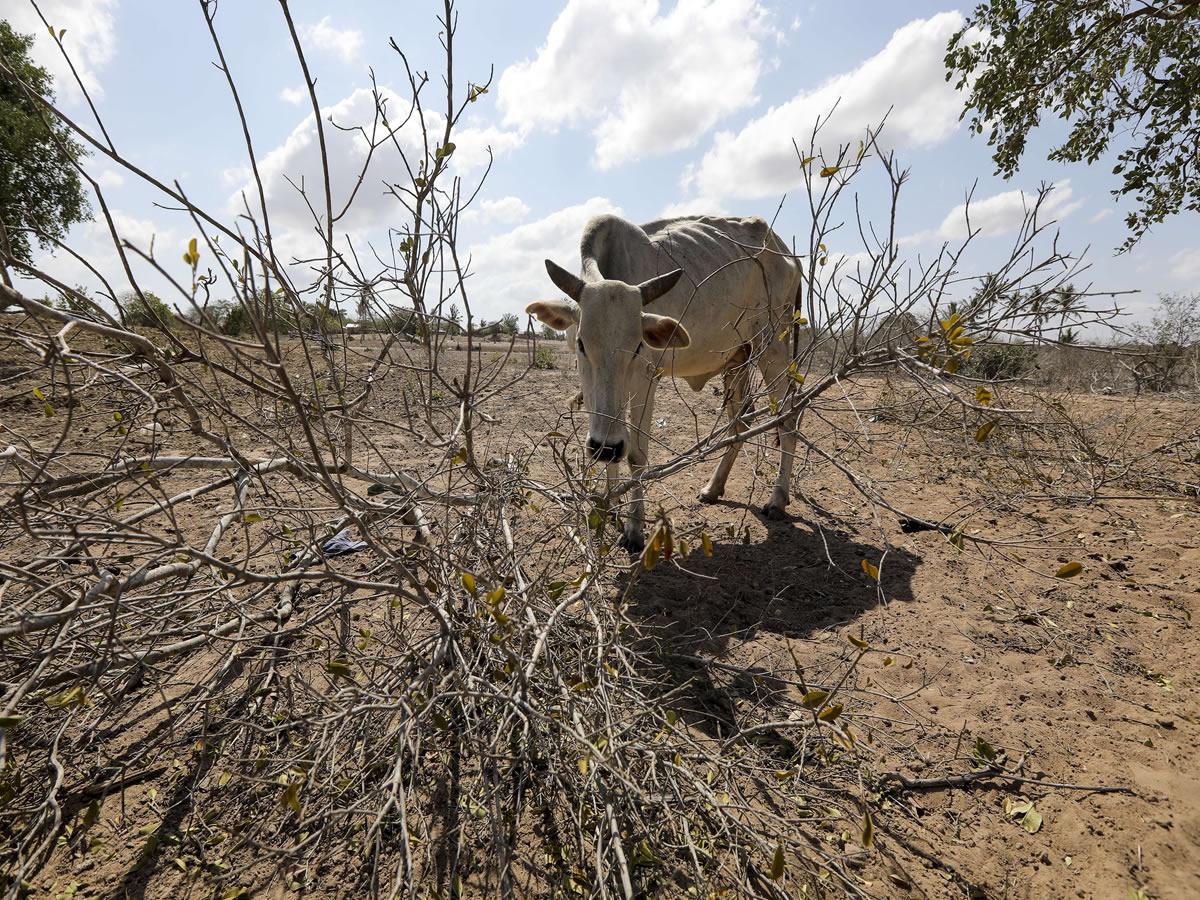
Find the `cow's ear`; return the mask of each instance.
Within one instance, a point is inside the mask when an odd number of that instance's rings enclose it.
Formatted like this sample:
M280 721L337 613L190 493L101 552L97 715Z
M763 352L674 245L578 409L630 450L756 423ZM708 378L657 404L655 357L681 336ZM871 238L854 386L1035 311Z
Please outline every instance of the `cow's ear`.
M582 279L559 266L551 260L545 259L545 266L552 282L569 297L578 303L585 283Z
M671 290L679 280L683 273L682 269L676 269L672 271L645 281L637 286L642 296L643 305L653 302Z
M642 318L643 337L647 345L655 349L678 348L684 348L690 345L690 335L678 320L669 317L643 313Z
M534 302L526 307L526 312L557 331L565 331L570 327L578 323L579 317L578 307L568 301L555 299L551 300Z

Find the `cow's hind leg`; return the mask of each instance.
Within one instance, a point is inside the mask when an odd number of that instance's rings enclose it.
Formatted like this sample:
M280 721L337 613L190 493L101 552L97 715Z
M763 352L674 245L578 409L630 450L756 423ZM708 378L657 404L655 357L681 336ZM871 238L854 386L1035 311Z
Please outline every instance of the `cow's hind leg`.
M776 344L763 353L759 361L759 367L770 396L779 400L784 412L789 413L777 427L781 454L780 465L775 485L768 503L763 508L763 513L768 519L778 520L786 518L786 508L790 500L789 494L797 440L796 431L798 424L798 416L790 413L795 389L787 369L788 359L780 344Z
M727 447L716 469L698 499L705 503L714 503L723 496L728 476L741 449L743 442L740 437L748 428L744 419L745 405L749 376L749 348L742 347L723 372L724 386L724 408L737 439Z

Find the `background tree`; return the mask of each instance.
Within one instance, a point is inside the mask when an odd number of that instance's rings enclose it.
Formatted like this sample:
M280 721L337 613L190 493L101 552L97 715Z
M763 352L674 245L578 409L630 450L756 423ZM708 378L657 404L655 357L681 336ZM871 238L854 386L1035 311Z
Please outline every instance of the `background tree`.
M511 336L517 334L519 329L519 319L514 313L504 314L501 318L501 333Z
M971 114L971 130L979 135L988 127L998 173L1010 178L1018 168L1030 131L1041 123L1043 112L1051 112L1071 125L1067 139L1048 153L1051 161L1094 163L1110 149L1119 150L1113 173L1122 179L1113 195L1132 195L1138 206L1125 217L1129 233L1120 250L1129 250L1150 227L1183 210L1200 210L1200 171L1195 150L1200 142L1200 0L997 0L980 4L950 42L945 60L949 78L969 91L963 115Z
M0 251L15 261L29 261L34 240L43 247L63 235L69 226L90 217L90 208L74 163L83 155L82 146L71 137L67 127L56 119L49 126L31 92L50 102L53 98L51 74L31 61L29 53L34 38L14 32L7 21L0 20L0 220L7 231L8 248L0 247Z
M1188 371L1192 371L1194 387L1196 374L1200 371L1200 358L1197 353L1200 343L1200 293L1187 294L1162 294L1149 323L1140 324L1133 329L1134 338L1140 346L1138 355L1132 364L1125 364L1135 381L1135 388L1139 393L1144 388L1156 392L1168 392L1176 389Z
M140 295L130 290L117 299L117 306L122 319L127 327L168 327L175 316L169 306L152 291L143 291Z

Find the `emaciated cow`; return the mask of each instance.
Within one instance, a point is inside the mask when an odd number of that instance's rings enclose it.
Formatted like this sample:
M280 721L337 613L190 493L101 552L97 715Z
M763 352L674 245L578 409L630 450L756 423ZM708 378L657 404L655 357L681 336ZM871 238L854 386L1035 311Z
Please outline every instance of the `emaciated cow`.
M587 450L594 459L607 463L610 482L616 475L616 464L626 456L635 478L648 464L647 453L658 373L682 378L697 392L716 374L724 373L726 410L737 436L748 429L743 417L750 361L754 359L772 395L784 394L792 341L780 338L781 329L789 332L802 272L787 247L762 218L683 217L655 221L640 227L613 214L593 218L585 227L581 240L581 274L577 277L548 259L546 265L550 278L570 299L530 303L526 311L557 330L574 329L584 408L589 412ZM773 519L785 516L796 440L794 418L778 428L781 459L778 477L764 513ZM635 553L643 549L644 496L640 485L636 485L624 519L622 544ZM741 444L730 443L699 499L710 504L720 499Z

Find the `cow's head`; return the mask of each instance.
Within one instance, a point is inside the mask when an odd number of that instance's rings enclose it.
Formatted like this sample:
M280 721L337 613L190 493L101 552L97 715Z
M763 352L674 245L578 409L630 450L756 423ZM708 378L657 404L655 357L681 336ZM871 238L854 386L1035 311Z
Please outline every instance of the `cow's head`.
M628 444L628 431L624 411L629 397L628 374L645 347L657 350L687 347L691 339L677 319L643 312L643 307L672 289L683 273L678 269L635 285L615 280L584 281L547 259L546 266L551 279L571 300L538 301L527 306L527 312L551 327L561 331L577 326L576 352L578 357L584 407L589 413L588 451L597 461L616 462L623 458Z

